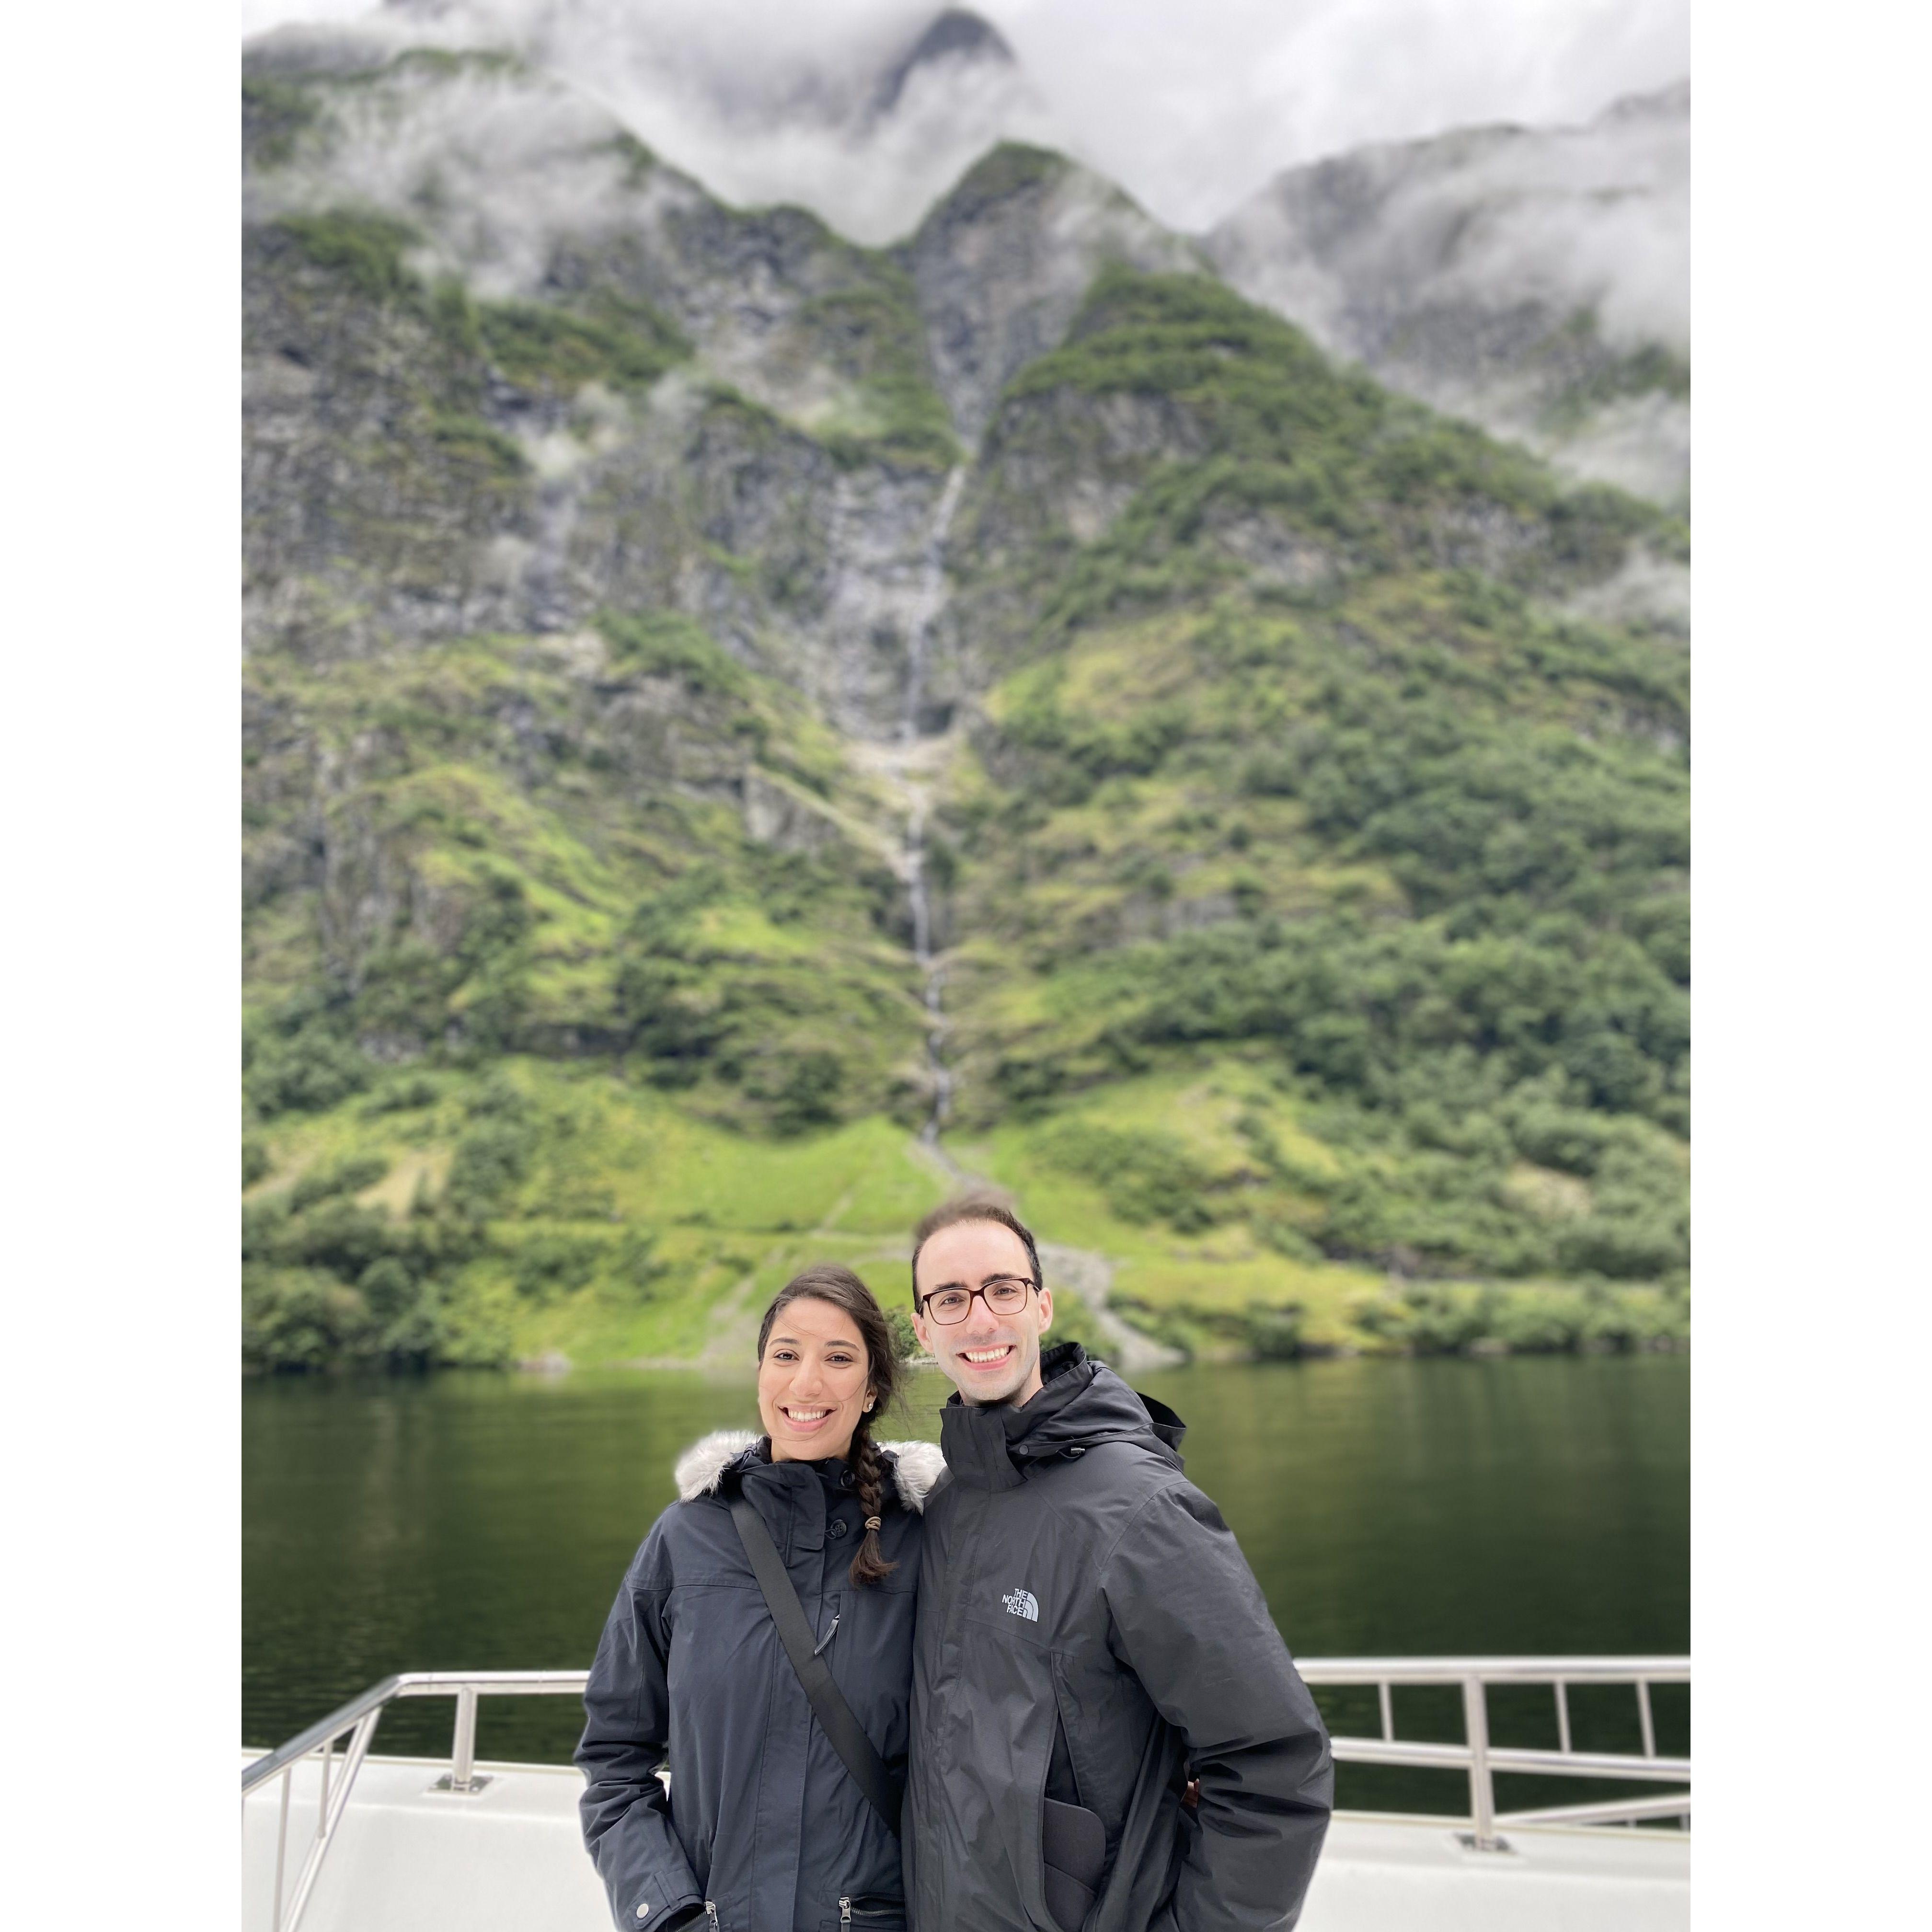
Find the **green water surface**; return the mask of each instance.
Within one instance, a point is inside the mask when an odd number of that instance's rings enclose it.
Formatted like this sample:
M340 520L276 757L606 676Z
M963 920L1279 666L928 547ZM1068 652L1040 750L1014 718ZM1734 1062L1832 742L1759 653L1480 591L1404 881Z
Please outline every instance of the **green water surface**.
M1688 1649L1688 1360L1678 1356L1318 1361L1185 1369L1142 1379L1187 1420L1187 1473L1216 1501L1239 1538L1290 1646L1300 1655L1677 1652ZM671 1494L673 1460L707 1429L756 1426L752 1382L610 1370L548 1378L448 1373L425 1379L272 1381L249 1384L244 1399L244 1730L248 1744L272 1746L392 1671L586 1666L626 1562ZM483 1756L539 1760L568 1756L578 1718L568 1699L486 1701L478 1744ZM384 1717L375 1748L384 1752L447 1752L452 1706L442 1700L400 1703ZM1456 1801L1439 1775L1344 1768L1343 1802L1434 1806ZM1573 1693L1580 1744L1635 1749L1637 1722L1629 1692ZM1502 1696L1492 1722L1510 1741L1556 1742L1546 1692ZM1397 1702L1405 1734L1458 1737L1454 1694L1414 1691ZM903 1432L934 1437L944 1382L930 1372L917 1381ZM1659 1748L1688 1748L1688 1700L1658 1693ZM1332 1727L1373 1732L1374 1700L1324 1696ZM1580 1785L1536 1795L1528 1785L1502 1793L1506 1804L1598 1795Z

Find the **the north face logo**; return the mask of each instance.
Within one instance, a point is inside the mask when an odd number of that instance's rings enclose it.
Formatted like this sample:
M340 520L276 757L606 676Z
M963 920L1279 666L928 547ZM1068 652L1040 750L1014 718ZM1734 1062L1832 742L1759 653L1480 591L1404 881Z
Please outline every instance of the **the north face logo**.
M1004 1596L1001 1600L1009 1613L1034 1622L1039 1621L1039 1608L1036 1599L1031 1593L1023 1589L1018 1589Z

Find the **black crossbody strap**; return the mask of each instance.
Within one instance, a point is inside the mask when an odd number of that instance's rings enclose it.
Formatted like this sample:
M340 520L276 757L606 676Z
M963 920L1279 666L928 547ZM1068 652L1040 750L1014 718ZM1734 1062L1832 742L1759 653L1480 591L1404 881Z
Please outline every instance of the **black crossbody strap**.
M733 1519L784 1646L820 1725L851 1777L896 1836L899 1832L902 1793L838 1688L824 1658L816 1653L811 1628L778 1550L754 1506L741 1494L730 1503Z

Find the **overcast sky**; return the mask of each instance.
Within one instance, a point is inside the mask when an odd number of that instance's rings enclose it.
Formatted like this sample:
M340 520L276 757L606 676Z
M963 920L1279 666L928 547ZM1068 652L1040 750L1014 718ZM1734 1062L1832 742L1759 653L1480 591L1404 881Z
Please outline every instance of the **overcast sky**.
M1457 126L1503 119L1546 125L1585 120L1617 95L1666 85L1689 72L1689 0L981 0L975 9L1000 27L1076 149L1171 224L1208 226L1280 168L1372 140L1413 138ZM903 14L910 32L940 0L736 0L736 13L770 15L770 29L747 34L748 49L789 43L820 22L831 34L863 16ZM244 34L290 20L347 20L370 11L368 0L240 0ZM661 10L680 10L682 0L657 0Z

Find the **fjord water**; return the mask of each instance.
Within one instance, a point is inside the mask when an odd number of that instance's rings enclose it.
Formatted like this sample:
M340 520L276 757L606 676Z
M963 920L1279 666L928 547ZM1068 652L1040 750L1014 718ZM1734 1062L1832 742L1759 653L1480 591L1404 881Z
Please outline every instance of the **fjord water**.
M1139 1378L1186 1420L1187 1472L1219 1504L1243 1546L1291 1647L1304 1655L1678 1652L1688 1649L1688 1360L1679 1355L1309 1362L1181 1369ZM424 1380L275 1380L250 1384L244 1401L244 1731L248 1744L272 1746L389 1672L413 1669L580 1668L587 1664L618 1582L638 1540L673 1493L671 1464L682 1448L710 1428L756 1426L751 1381L602 1370L550 1378L449 1372ZM567 1757L578 1718L573 1700L486 1700L478 1743L484 1756L538 1760ZM378 1751L446 1754L452 1705L442 1700L398 1704L382 1720ZM1573 1694L1580 1717L1606 1748L1635 1748L1634 1700ZM1404 1732L1454 1738L1454 1694L1406 1693ZM945 1383L930 1372L917 1379L903 1433L934 1436ZM1430 1804L1383 1774L1349 1772L1343 1802ZM1682 1698L1658 1693L1659 1748L1683 1749L1688 1713ZM1374 1731L1372 1693L1360 1704L1325 1696L1331 1726ZM1542 1727L1546 1693L1522 1717L1522 1742Z

